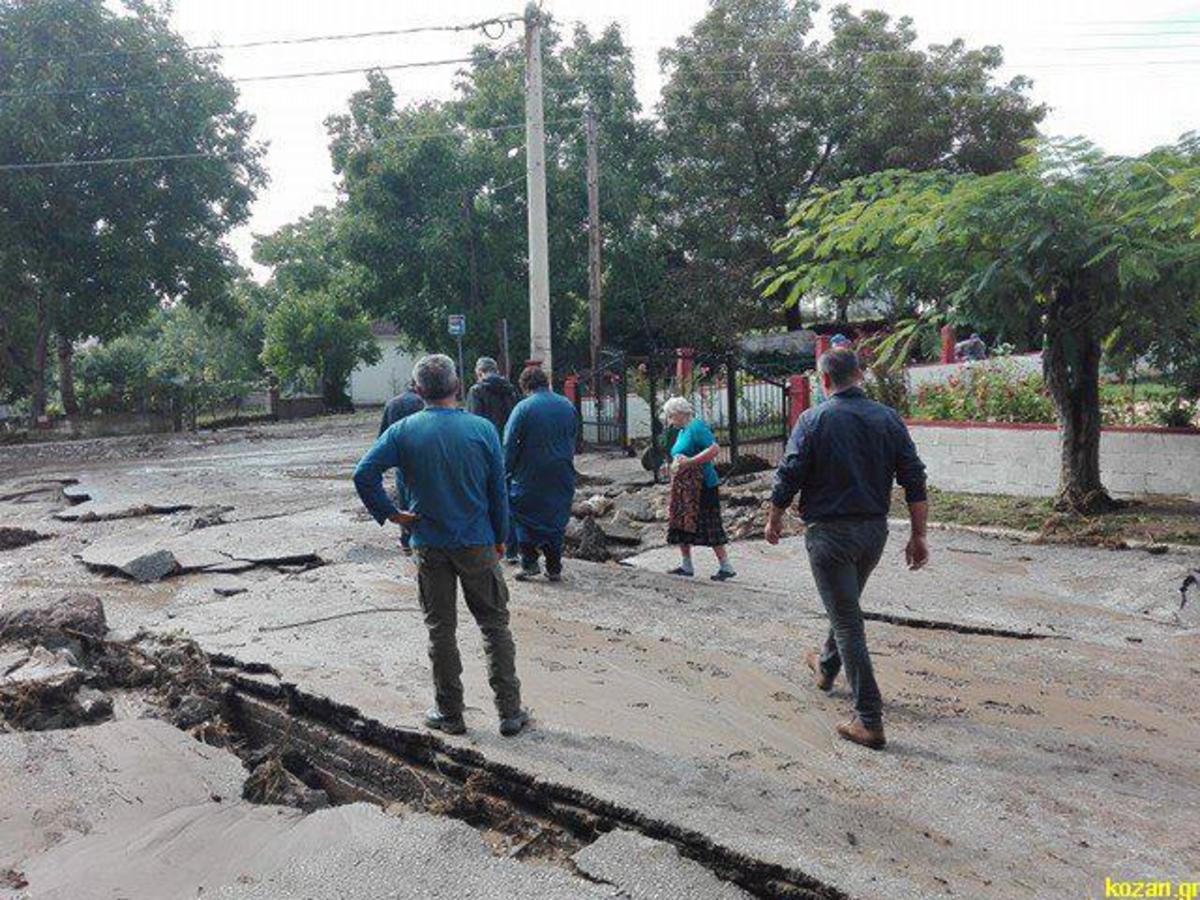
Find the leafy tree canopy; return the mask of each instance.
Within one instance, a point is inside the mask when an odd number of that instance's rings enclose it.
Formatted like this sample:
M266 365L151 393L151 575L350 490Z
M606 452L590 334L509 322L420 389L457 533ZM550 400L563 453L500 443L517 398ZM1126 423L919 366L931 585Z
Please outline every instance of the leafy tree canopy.
M1190 136L1137 158L1105 156L1084 141L1045 142L1014 169L989 175L888 171L852 180L832 189L816 189L793 210L789 233L774 247L783 262L763 277L764 295L791 303L808 291L855 295L886 287L948 311L955 320L1005 331L1038 316L1044 333L1044 377L1056 406L1062 434L1061 505L1078 509L1096 509L1108 503L1099 472L1099 367L1103 341L1116 340L1140 346L1195 321L1200 285L1200 245L1194 240L1197 220L1194 186L1200 173L1200 139Z
M369 76L367 89L352 97L348 112L328 119L333 162L345 192L342 247L361 275L354 293L368 311L394 321L417 347L447 349L446 315L461 312L468 316L467 352L497 354L496 324L507 317L513 361L520 362L528 342L528 314L524 136L524 58L519 46L494 51L481 46L459 80L457 100L396 107L393 89L382 73ZM615 25L596 36L578 27L567 44L549 27L544 44L547 187L555 354L560 358L586 358L587 222L583 109L593 107L601 137L601 192L605 224L605 291L610 343L646 347L656 340L645 307L659 268L650 203L658 185L656 136L652 125L638 118L631 54Z
M220 239L245 219L256 190L265 182L260 149L250 139L252 117L238 109L235 87L218 72L216 56L189 52L181 38L168 28L164 7L144 0L46 0L36 3L6 1L0 8L0 161L16 164L199 154L200 158L10 170L0 176L0 259L6 274L0 279L10 307L38 307L40 347L48 330L68 339L93 335L110 338L137 325L167 297L196 304L224 301L233 258Z
M1002 84L992 80L1003 59L999 47L967 48L961 41L919 49L912 20L869 10L857 16L844 4L831 10L832 37L823 43L812 38L816 0L713 0L709 13L660 58L668 79L659 109L663 121L667 198L672 213L673 291L698 319L767 325L776 311L763 304L752 289L754 276L770 261L769 242L783 230L789 206L814 188L885 169L988 173L1010 168L1046 111L1028 98L1029 80L1019 77ZM799 326L799 307L791 306L789 324Z

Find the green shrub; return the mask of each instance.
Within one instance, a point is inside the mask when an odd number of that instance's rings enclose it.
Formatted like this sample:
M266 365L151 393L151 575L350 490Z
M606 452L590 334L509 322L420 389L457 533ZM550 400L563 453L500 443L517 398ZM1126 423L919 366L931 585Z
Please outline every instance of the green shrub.
M1171 399L1152 402L1150 410L1151 416L1155 423L1164 427L1181 428L1191 427L1197 415L1198 405L1196 401L1190 401L1180 394Z
M1029 423L1052 423L1056 421L1055 410L1041 376L1037 373L1021 375L1009 365L995 364L965 366L945 384L925 385L918 389L912 408L912 416L919 419L966 421Z

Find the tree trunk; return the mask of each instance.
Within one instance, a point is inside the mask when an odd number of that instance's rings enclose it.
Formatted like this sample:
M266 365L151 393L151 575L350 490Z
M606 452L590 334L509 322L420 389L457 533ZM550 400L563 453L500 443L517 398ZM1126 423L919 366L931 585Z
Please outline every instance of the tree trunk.
M353 412L354 408L351 400L345 389L346 378L336 379L321 376L321 391L327 412Z
M1083 514L1093 514L1112 510L1118 505L1108 494L1101 481L1099 454L1101 427L1101 412L1099 398L1099 371L1102 348L1086 321L1072 322L1072 307L1056 306L1047 325L1047 338L1043 361L1045 382L1056 408L1060 430L1061 463L1059 489L1054 503L1057 510Z
M799 302L787 306L784 310L785 322L787 330L792 331L800 330L803 326L801 311Z
M45 299L38 297L36 301L36 327L33 358L33 377L31 387L31 424L35 426L46 416L47 399L46 376L48 349L48 331Z
M64 412L69 419L74 420L78 414L78 406L75 388L73 368L73 346L71 340L60 334L56 336L58 363L60 397Z

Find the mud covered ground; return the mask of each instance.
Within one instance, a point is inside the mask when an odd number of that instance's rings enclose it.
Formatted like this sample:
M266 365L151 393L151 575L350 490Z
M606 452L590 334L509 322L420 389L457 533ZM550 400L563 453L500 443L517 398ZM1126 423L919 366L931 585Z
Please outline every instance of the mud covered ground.
M272 849L261 866L214 842L206 863L200 840L185 845L200 858L177 872L188 886L223 884L224 896L308 896L312 886L289 860L332 873L357 854L375 861L365 882L347 876L336 896L446 895L445 871L387 864L385 847L453 847L444 868L485 874L471 895L684 896L734 888L711 879L680 894L646 881L647 873L674 871L674 848L773 867L848 896L1101 896L1105 879L1200 879L1200 699L1200 629L1192 605L1180 615L1178 586L1195 556L1032 545L953 531L935 532L931 567L914 575L901 566L899 530L866 594L870 638L884 697L890 749L877 754L835 741L832 728L849 709L841 683L829 697L811 690L800 658L826 627L796 536L773 548L750 538L733 545L739 579L719 586L706 580L713 561L698 554L700 577L686 582L661 573L674 564L654 508L660 495L634 461L590 455L578 463L588 478L580 492L621 562L569 561L564 584L510 584L519 669L535 728L513 741L497 736L476 633L464 614L462 629L470 733L444 746L611 808L627 826L594 851L591 874L501 858L463 822L420 812L384 824L355 805L275 814L288 827L247 831ZM144 438L0 449L0 592L5 610L45 605L70 590L100 596L117 638L139 630L190 639L230 664L250 664L270 684L335 702L372 727L415 731L430 694L413 564L396 552L395 535L366 518L348 480L353 463L374 434L373 414L191 437ZM184 845L169 825L203 788L247 773L159 719L138 725L114 716L102 724L68 730L0 734L5 784L25 778L39 789L0 800L0 832L24 837L0 842L0 867L28 881L13 896L88 896L85 871L118 850L99 840L103 822L128 815L129 769L168 773L138 781L137 848L120 852L140 879L163 868ZM731 531L751 537L764 480L750 478L727 489ZM146 881L122 885L120 868L106 888L144 897ZM48 765L65 753L114 770ZM259 821L263 806L221 814ZM121 729L155 728L139 746Z

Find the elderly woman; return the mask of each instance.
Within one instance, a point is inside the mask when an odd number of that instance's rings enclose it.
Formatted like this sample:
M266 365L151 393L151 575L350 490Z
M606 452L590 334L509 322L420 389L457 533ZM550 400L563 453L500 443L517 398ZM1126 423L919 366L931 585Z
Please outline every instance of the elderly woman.
M712 547L720 566L711 580L723 581L735 576L726 548L727 540L722 524L718 486L719 480L713 461L719 453L719 447L709 427L695 415L691 404L683 397L671 397L663 406L662 417L665 424L680 430L670 452L672 459L672 494L668 542L680 548L681 562L670 574L691 577L694 573L691 549L695 545Z

